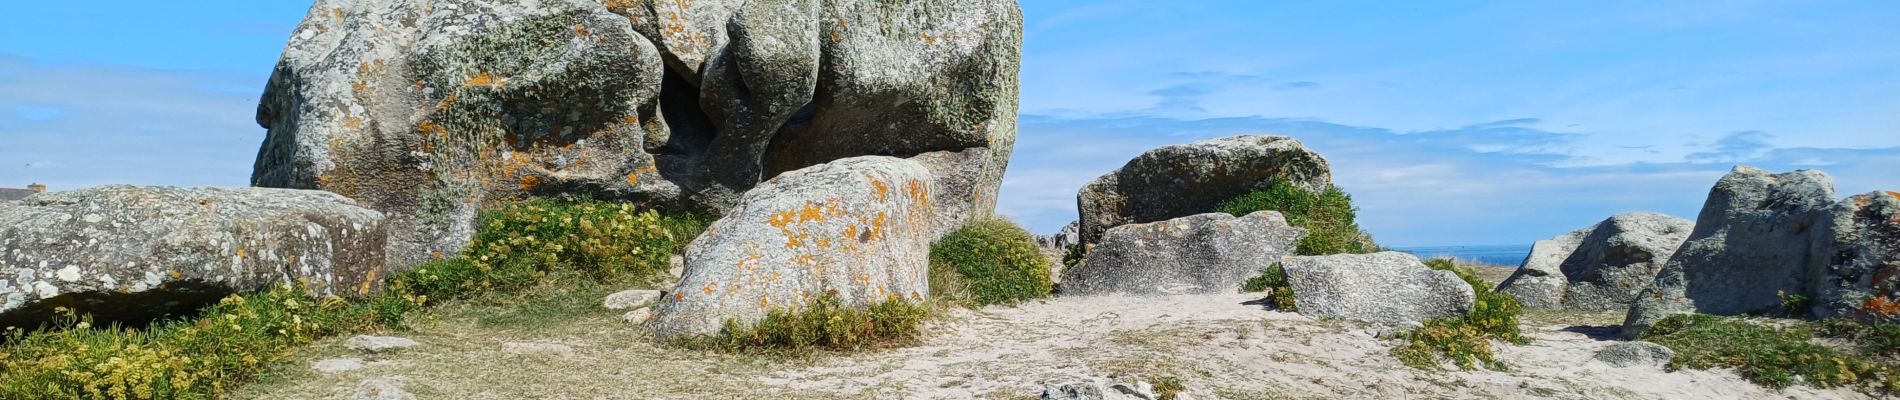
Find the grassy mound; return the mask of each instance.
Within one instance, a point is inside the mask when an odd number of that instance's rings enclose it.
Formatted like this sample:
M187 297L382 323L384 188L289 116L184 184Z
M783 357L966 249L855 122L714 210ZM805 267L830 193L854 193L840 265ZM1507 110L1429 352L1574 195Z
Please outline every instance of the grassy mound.
M888 346L912 342L918 335L923 319L928 313L927 307L896 297L867 308L844 306L835 295L827 293L814 299L804 308L797 310L772 310L764 319L749 325L728 319L719 335L686 343L689 347L710 348L733 352L779 353L801 354L820 349L847 351Z
M1406 364L1420 369L1438 369L1442 360L1448 360L1463 369L1473 369L1481 364L1491 370L1504 370L1506 366L1496 360L1491 341L1496 340L1517 344L1529 343L1521 334L1518 319L1523 307L1515 297L1505 293L1492 291L1490 286L1469 269L1457 267L1451 260L1435 259L1426 262L1427 266L1437 270L1453 271L1473 289L1477 297L1472 311L1463 318L1439 318L1426 321L1420 329L1398 335L1400 339L1408 341L1405 345L1393 350L1392 354Z
M1896 364L1892 339L1900 334L1900 328L1888 322L1864 323L1844 320L1796 323L1784 326L1771 326L1741 318L1690 314L1673 316L1660 321L1642 335L1642 339L1661 344L1676 351L1671 367L1695 369L1731 368L1749 380L1764 385L1779 388L1798 383L1824 388L1850 385L1881 393L1893 393L1900 390L1900 367ZM1830 338L1859 344L1856 349L1839 349L1819 344L1816 338Z
M931 246L929 284L934 298L967 306L978 306L994 304L1013 304L1024 300L1048 297L1052 288L1048 260L1042 255L1028 232L1006 219L990 217L977 220L951 233Z
M1315 194L1299 189L1284 181L1274 180L1266 189L1247 193L1223 203L1216 208L1220 212L1241 216L1260 211L1280 211L1291 225L1307 229L1308 234L1299 241L1295 252L1300 255L1361 254L1379 251L1379 247L1372 240L1356 223L1356 207L1352 206L1351 196L1330 185L1323 194Z
M85 316L70 314L56 326L41 331L7 331L8 342L0 346L0 399L220 399L273 363L294 353L298 347L320 338L381 329L396 329L421 306L443 299L513 293L542 281L551 273L582 276L601 281L642 280L664 270L668 259L687 240L675 238L704 226L703 218L665 218L621 204L533 201L485 214L473 245L463 255L419 267L386 280L385 290L368 300L352 301L333 296L313 300L307 290L288 286L262 293L229 296L195 317L152 324L142 329L93 326Z

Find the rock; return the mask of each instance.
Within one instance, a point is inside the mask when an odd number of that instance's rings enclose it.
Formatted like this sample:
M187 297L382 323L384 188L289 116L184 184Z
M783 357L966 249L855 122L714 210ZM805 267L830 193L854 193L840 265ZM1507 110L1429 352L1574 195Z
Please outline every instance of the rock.
M1328 161L1293 138L1283 136L1241 135L1153 149L1135 158L1122 167L1090 182L1078 194L1080 242L1086 245L1097 243L1110 228L1126 224L1154 222L1211 212L1221 203L1252 191L1265 188L1274 179L1284 180L1296 187L1318 193L1325 191L1331 183Z
M251 178L256 186L330 190L357 199L390 216L390 264L406 267L463 249L480 207L527 196L579 195L669 209L725 210L750 188L780 173L857 155L903 155L937 172L938 230L991 211L1015 139L1022 14L1013 0L930 0L895 2L744 2L736 0L679 1L318 0L294 32L265 89L255 119L268 130Z
M1809 264L1819 279L1813 282L1812 313L1820 318L1841 316L1895 318L1900 314L1900 266L1900 192L1874 192L1852 197L1837 203L1815 229L1823 237L1816 240Z
M507 353L519 355L571 355L576 351L571 347L566 345L553 343L522 343L510 342L503 344L502 350Z
M1265 211L1238 218L1227 214L1209 213L1151 223L1122 225L1111 229L1081 264L1063 271L1063 295L1123 294L1154 295L1231 293L1238 290L1242 283L1293 253L1297 242L1306 233L1303 229L1291 227L1278 212Z
M1637 366L1663 367L1669 364L1673 358L1674 353L1671 349L1659 344L1642 341L1631 341L1612 344L1597 352L1594 359L1616 367L1623 368Z
M1155 393L1152 385L1145 382L1140 382L1133 384L1116 383L1098 379L1071 383L1059 384L1046 384L1041 398L1045 400L1155 400L1160 398Z
M626 290L628 291L617 292L606 297L603 302L604 307L611 310L622 310L651 305L655 303L661 296L662 292L658 290Z
M1475 295L1471 287L1451 271L1432 270L1413 255L1399 252L1384 252L1371 254L1346 254L1326 256L1291 257L1283 264L1299 313L1316 318L1335 318L1391 325L1414 324L1431 318L1461 316L1469 313L1475 303Z
M371 353L380 353L420 346L418 342L407 338L364 335L356 335L345 341L345 348Z
M686 248L686 269L681 282L659 303L653 324L658 337L667 339L716 334L728 318L747 324L762 318L769 310L802 307L819 296L831 293L845 306L866 306L896 299L923 300L930 294L927 282L928 254L933 235L935 187L929 171L914 161L878 156L845 159L783 174L748 192L738 205Z
M401 382L387 378L377 378L363 381L357 387L352 395L352 400L416 400L415 396L403 390Z
M365 365L363 360L358 358L338 358L319 360L313 364L313 369L321 373L330 374L344 372L363 368Z
M1538 241L1520 269L1497 289L1516 296L1528 308L1555 308L1592 311L1624 310L1634 303L1641 291L1653 282L1657 273L1687 237L1694 226L1692 222L1665 214L1646 212L1628 212L1617 214L1594 226L1548 240Z
M1777 174L1746 166L1738 166L1714 185L1690 235L1632 307L1624 325L1624 337L1634 338L1656 322L1670 315L1693 312L1728 315L1779 311L1782 294L1807 294L1814 242L1817 237L1816 225L1826 219L1835 203L1831 178L1819 171L1806 170Z
M196 310L232 293L260 291L287 284L304 284L313 294L363 297L378 290L384 275L382 214L364 208L347 198L326 192L251 188L234 189L108 186L89 189L41 194L23 201L0 204L0 325L31 329L48 320L57 306L92 315L98 325L114 322L136 323Z
M626 313L620 318L625 322L635 324L642 324L646 323L652 319L654 315L651 308L647 307L642 307Z
M1079 222L1071 222L1063 227L1060 231L1052 235L1036 235L1035 237L1038 247L1048 251L1065 251L1079 242Z

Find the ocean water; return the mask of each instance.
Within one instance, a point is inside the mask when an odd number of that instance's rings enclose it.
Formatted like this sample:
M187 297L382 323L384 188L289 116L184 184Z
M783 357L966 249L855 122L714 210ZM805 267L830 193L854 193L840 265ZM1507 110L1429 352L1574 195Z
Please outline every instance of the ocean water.
M1530 252L1532 246L1526 245L1495 245L1491 246L1442 246L1408 247L1393 248L1393 250L1410 253L1424 259L1437 258L1452 258L1472 262L1495 265L1516 267L1520 265Z

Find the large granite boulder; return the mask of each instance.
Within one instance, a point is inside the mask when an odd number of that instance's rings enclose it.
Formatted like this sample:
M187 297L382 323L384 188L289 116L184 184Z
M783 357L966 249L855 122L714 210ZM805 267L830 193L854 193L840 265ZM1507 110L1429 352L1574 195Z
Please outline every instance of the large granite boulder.
M651 326L660 338L687 338L718 333L726 320L753 323L775 309L799 309L827 292L848 306L866 306L890 300L923 301L929 294L927 273L934 215L934 184L929 170L916 162L890 157L870 156L844 159L783 174L746 193L741 202L687 247L683 279L670 294L662 298Z
M1551 239L1537 242L1519 270L1499 286L1498 290L1515 296L1528 308L1556 308L1595 311L1623 310L1633 304L1638 294L1653 282L1657 273L1687 238L1694 225L1691 221L1663 214L1650 212L1627 212L1617 214L1594 226Z
M102 323L111 321L140 322L210 304L230 293L264 290L281 284L304 284L317 295L365 296L378 288L384 273L382 215L344 197L328 192L256 188L234 189L110 186L41 195L20 202L0 203L0 326L34 327L46 320L57 306L92 315Z
M1860 317L1900 318L1900 192L1875 192L1851 197L1835 205L1816 228L1824 237L1815 240L1811 263L1818 279L1812 283L1812 314L1817 317L1851 316Z
M1779 311L1783 295L1809 293L1813 241L1823 233L1815 228L1828 217L1835 203L1832 179L1820 171L1806 170L1777 174L1746 166L1738 166L1715 184L1688 238L1631 307L1623 329L1626 337L1634 337L1669 315L1694 312L1724 315Z
M1473 289L1454 272L1431 269L1413 255L1399 252L1291 257L1282 264L1299 313L1316 318L1335 318L1387 325L1412 325L1432 318L1462 316L1472 311L1476 298Z
M1240 217L1219 213L1209 213L1151 223L1122 225L1111 229L1081 264L1064 270L1060 292L1065 295L1123 294L1153 295L1231 293L1238 290L1243 282L1285 257L1293 255L1296 244L1306 233L1304 229L1293 227L1277 212L1263 211Z
M1272 180L1283 180L1298 188L1318 193L1325 191L1331 183L1329 165L1325 158L1307 148L1299 141L1286 136L1242 135L1152 149L1133 159L1123 166L1088 183L1078 194L1080 241L1085 244L1096 244L1109 229L1125 224L1154 222L1211 212L1221 203L1252 191L1266 188Z
M945 231L991 211L1015 135L1022 15L1010 0L833 1L499 0L317 0L288 42L258 107L257 122L269 131L257 158L252 182L257 186L330 190L356 199L390 216L390 261L400 267L461 250L470 236L476 211L483 205L528 196L580 195L670 209L725 210L746 190L780 173L856 155L895 155L915 160L936 174L937 229Z

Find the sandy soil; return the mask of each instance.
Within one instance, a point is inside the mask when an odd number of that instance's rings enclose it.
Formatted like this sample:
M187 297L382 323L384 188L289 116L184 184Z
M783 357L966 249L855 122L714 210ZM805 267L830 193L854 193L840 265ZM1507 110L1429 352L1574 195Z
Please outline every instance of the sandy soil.
M828 354L793 360L681 350L657 345L637 327L616 321L617 314L606 311L556 323L486 328L477 317L449 315L406 335L425 344L419 348L371 360L367 368L328 375L309 368L318 359L353 355L335 339L313 346L287 367L241 393L240 399L343 399L359 381L382 377L394 378L422 399L862 398L1035 398L1044 383L1103 377L1129 383L1168 376L1180 380L1195 399L1365 398L1370 399L1454 398L1663 399L1866 399L1853 391L1797 387L1781 391L1756 386L1727 371L1666 371L1653 367L1616 368L1591 360L1596 350L1613 342L1597 340L1620 315L1541 313L1528 316L1525 329L1535 342L1524 346L1501 345L1500 355L1511 371L1428 372L1404 366L1386 352L1398 343L1376 338L1358 324L1314 319L1243 304L1255 298L1243 294L1154 298L1103 297L1059 298L1012 307L952 311L932 323L924 343L911 347L855 354ZM503 351L505 343L556 343L574 348L572 354L519 354Z

